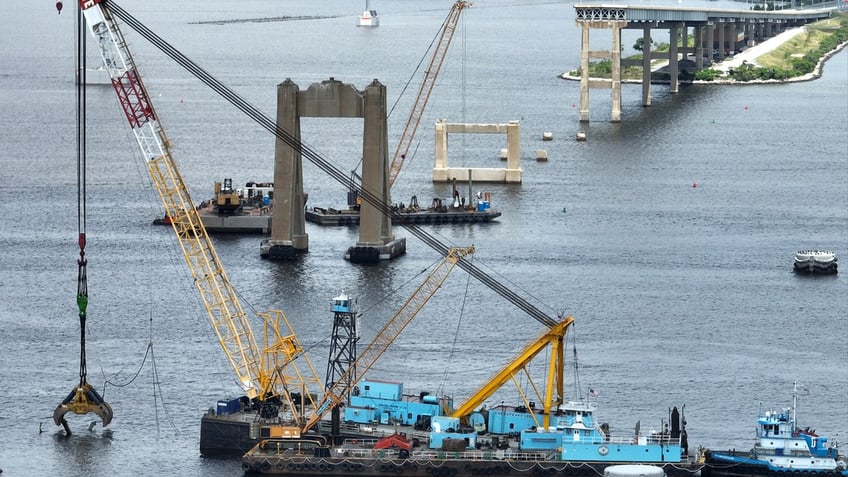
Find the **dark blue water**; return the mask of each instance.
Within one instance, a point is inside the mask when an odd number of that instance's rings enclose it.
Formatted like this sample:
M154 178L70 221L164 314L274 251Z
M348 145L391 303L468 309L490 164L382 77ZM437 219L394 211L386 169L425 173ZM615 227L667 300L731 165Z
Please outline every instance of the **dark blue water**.
M446 244L477 247L474 262L547 312L574 314L580 383L569 366L567 398L577 398L589 388L600 390L599 417L618 430L657 427L670 406L684 406L693 446L749 448L758 404L788 406L795 380L808 390L799 403L799 419L825 435L848 440L848 291L845 276L807 277L792 274L792 254L799 249L826 248L848 258L848 53L832 58L817 82L763 86L690 86L673 95L655 85L652 107L642 108L640 86L624 85L622 123L609 123L609 93L591 91L591 123L578 123L579 84L556 78L579 65L579 35L570 3L492 1L467 10L418 132L419 145L392 191L396 201L449 196L449 185L430 183L434 121L497 122L521 120L522 185L474 185L493 192L493 205L504 213L496 224L429 228ZM0 467L6 475L241 475L239 462L202 459L198 451L199 416L219 398L237 394L233 371L219 348L171 230L149 225L162 209L109 87L88 89L89 378L116 410L110 429L87 431L90 416L70 418L76 434L67 440L52 422L51 413L77 380L79 327L75 302L77 269L72 4L59 16L50 1L41 5L15 0L0 3L0 141L5 219L0 230L0 260L3 264L0 351ZM269 115L275 111L275 85L289 77L303 88L332 76L362 88L375 78L387 85L391 102L402 96L390 119L390 146L396 145L419 83L399 95L446 15L452 3L397 1L374 5L382 17L379 29L356 28L355 19L363 5L347 2L173 2L127 0L120 5ZM215 237L216 248L246 308L284 310L322 376L331 326L330 300L342 290L359 297L367 340L400 306L438 256L398 227L394 234L408 237L407 255L375 267L352 266L341 258L358 237L354 229L308 227L310 252L295 264L260 261L257 236ZM540 324L458 269L372 372L371 378L404 381L406 392L434 391L463 400L543 329ZM211 196L213 181L231 176L236 183L271 179L274 139L129 30L125 31L191 194L198 202ZM303 139L344 171L356 168L361 152L361 121L303 120ZM499 167L503 137L451 137L451 165ZM307 163L304 180L310 205L342 206L346 191ZM306 15L328 17L314 20L229 23L225 21ZM547 149L549 162L536 163L534 149ZM510 387L491 401L516 401ZM587 132L587 143L572 140L579 129ZM151 358L140 364L151 342L157 376ZM541 142L542 132L553 132L553 142Z

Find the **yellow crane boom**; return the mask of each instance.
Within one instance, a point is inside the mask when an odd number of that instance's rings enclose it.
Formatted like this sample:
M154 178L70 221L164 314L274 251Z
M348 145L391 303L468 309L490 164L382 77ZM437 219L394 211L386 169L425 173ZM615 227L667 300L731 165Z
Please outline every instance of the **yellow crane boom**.
M348 381L352 387L366 373L406 327L441 286L458 261L464 257L474 253L474 246L464 248L453 247L443 259L425 279L395 314L383 327L356 360L334 384L327 390L317 406L318 411L310 417L300 431L306 432L321 420L327 413L344 401L349 389ZM349 376L355 369L360 376Z
M451 42L462 10L472 5L464 0L459 0L454 3L439 33L439 38L421 84L404 130L395 152L390 166L388 182L388 188L392 187L401 169L409 151L410 147L440 70L448 48Z
M275 318L265 314L266 342L260 351L248 320L189 194L170 151L170 143L162 128L119 26L107 3L100 0L82 0L80 4L88 27L98 46L104 66L108 71L120 105L129 123L153 182L171 223L209 318L219 341L236 374L238 382L245 394L252 399L262 399L277 395L290 400L287 388L299 390L320 387L317 375L281 311L274 311ZM311 377L296 370L281 370L282 365L294 367L296 358L309 366ZM283 376L301 376L297 382L289 383L281 381ZM282 319L288 327L289 333L280 333L279 326ZM273 335L273 342L268 340L268 335ZM311 393L305 394L311 401Z
M480 406L509 380L514 380L516 374L523 371L528 376L528 381L532 384L537 397L543 404L543 423L537 423L547 428L550 422L551 409L562 403L564 387L564 338L568 329L573 323L573 317L569 316L543 332L539 337L527 345L513 360L475 391L467 401L451 412L451 416L463 419ZM527 365L542 351L551 346L544 389L545 393L544 397L539 392L527 370Z

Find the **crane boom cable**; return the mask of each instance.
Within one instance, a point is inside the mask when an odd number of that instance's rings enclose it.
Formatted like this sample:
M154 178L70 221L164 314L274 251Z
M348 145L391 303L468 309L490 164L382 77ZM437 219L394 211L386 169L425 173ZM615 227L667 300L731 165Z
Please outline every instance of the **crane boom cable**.
M86 166L85 135L86 124L85 120L86 98L85 57L86 59L84 25L81 12L77 9L75 29L76 42L75 46L76 88L75 104L76 110L75 127L76 139L77 186L78 240L79 252L76 302L79 310L80 333L79 376L79 383L55 409L53 413L54 424L64 426L66 435L70 436L72 432L65 417L66 413L84 414L93 413L99 416L104 426L108 426L114 416L110 406L87 380L86 347L86 325L88 300L87 277L87 260L85 256L86 234L85 230L86 204L85 177Z
M374 192L362 187L358 182L319 154L308 145L280 127L269 117L230 89L145 26L114 2L110 0L103 3L107 8L134 30L189 72L265 129L306 158L314 165L349 190L356 188L360 190L360 196L381 213L392 218L396 223L400 223L400 216ZM539 322L550 328L559 322L498 281L481 270L471 262L463 258L456 262L458 266ZM404 223L400 226L444 257L448 256L450 248L418 225Z
M85 253L86 215L86 151L85 126L86 122L85 113L86 107L85 70L86 62L84 21L78 9L76 19L76 58L77 78L75 102L76 110L77 186L78 238L78 245L80 249L78 263L78 287L76 300L79 312L80 330L80 366L79 370L80 386L84 385L87 380L87 371L85 337L88 295L87 288L87 277Z

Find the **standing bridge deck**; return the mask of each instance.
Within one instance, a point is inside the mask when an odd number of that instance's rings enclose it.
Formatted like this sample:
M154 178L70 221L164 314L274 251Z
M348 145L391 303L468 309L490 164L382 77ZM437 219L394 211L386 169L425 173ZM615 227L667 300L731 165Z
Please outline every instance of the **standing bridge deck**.
M651 60L662 59L669 61L670 92L677 93L679 86L678 61L693 55L696 69L704 69L704 57L721 61L729 54L742 48L753 46L758 42L778 34L786 29L830 17L833 8L825 8L810 10L789 10L767 11L680 7L588 4L574 6L576 13L576 22L582 29L581 55L580 106L580 122L589 122L589 88L612 89L612 102L611 121L616 122L621 121L621 67L628 62L621 59L621 29L643 29L643 59L642 97L644 107L651 104L650 88ZM591 29L607 29L613 31L610 50L593 51L589 49L589 33ZM612 61L612 79L589 79L589 59L606 59ZM669 51L665 53L651 52L651 32L655 29L669 30ZM694 47L688 46L690 30L694 36Z

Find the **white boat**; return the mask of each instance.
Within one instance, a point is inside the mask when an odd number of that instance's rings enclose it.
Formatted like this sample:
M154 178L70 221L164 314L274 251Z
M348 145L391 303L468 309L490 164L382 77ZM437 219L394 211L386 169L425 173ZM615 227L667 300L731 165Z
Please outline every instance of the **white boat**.
M370 0L366 0L366 8L364 12L360 15L358 22L358 26L364 26L375 27L379 26L379 18L376 10L372 10L370 6Z
M817 250L804 250L796 252L794 259L794 271L802 273L837 273L837 257L833 251Z

